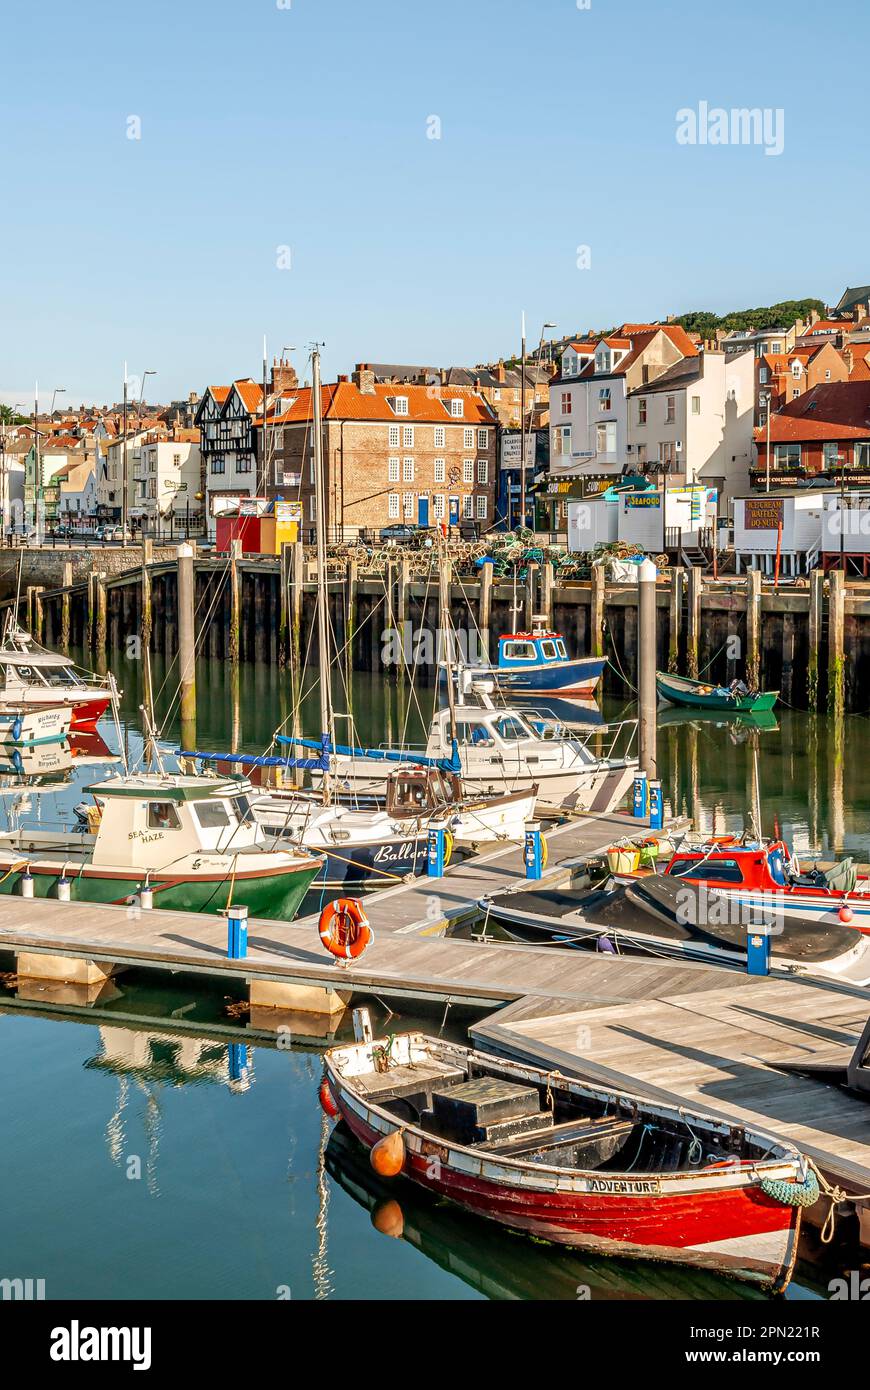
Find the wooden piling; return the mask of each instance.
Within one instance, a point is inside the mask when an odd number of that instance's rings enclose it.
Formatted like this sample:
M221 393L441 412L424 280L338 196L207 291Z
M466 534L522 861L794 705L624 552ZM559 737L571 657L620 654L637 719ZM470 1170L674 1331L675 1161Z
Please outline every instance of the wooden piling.
M63 568L62 584L63 590L61 597L61 616L60 645L65 651L70 647L70 623L71 601L70 591L73 581L73 567L71 562L65 562Z
M535 601L536 591L536 579L539 567L537 563L533 561L528 563L525 590L525 608L524 619L526 631L531 631L533 617L537 610Z
M184 747L195 748L196 738L195 631L195 577L194 552L190 544L181 544L177 552L177 590L181 737Z
M479 624L484 660L489 661L490 645L490 634L492 602L493 564L487 563L482 566L480 574Z
M687 569L688 585L688 598L686 659L687 673L690 678L697 679L699 668L699 650L701 619L701 601L703 586L703 576L701 568L697 566L692 566Z
M290 594L292 551L292 543L282 542L280 554L279 583L278 663L281 668L286 667L290 654Z
M807 688L807 706L810 711L818 710L819 694L819 659L822 643L822 632L825 576L822 569L813 569L810 579L809 607Z
M600 658L604 656L605 577L605 564L592 564L591 569L591 608L590 631L590 655Z
M639 758L641 770L651 779L657 776L657 745L656 638L657 619L656 606L656 567L649 559L643 561L638 568L637 596L638 657Z
M844 644L845 626L845 594L844 573L840 570L831 570L828 575L828 680L827 701L828 711L839 718L844 714L846 677Z
M550 561L546 561L541 568L541 612L545 615L547 624L551 630L554 625L554 564Z
M745 680L750 689L754 690L760 687L761 673L760 650L762 590L762 576L759 570L752 569L747 572L746 581L746 640L747 648L746 655Z
M685 576L684 566L674 566L671 571L669 606L669 623L668 672L677 673L679 669L680 643L682 624L682 611Z
M33 620L32 631L37 641L42 642L44 637L44 608L42 596L43 592L43 586L38 585L32 587L33 611Z
M94 585L95 614L94 633L94 647L98 657L104 658L106 653L107 639L107 599L106 576L103 571L93 575Z
M242 556L242 543L240 539L233 539L230 543L229 578L230 598L229 637L228 645L230 661L236 664L240 658L241 600L238 564Z

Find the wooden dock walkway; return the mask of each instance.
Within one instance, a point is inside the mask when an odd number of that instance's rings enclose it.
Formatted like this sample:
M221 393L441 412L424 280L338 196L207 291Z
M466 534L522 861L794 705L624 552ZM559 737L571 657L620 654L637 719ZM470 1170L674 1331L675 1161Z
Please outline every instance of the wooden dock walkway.
M522 849L511 846L451 867L441 880L418 879L372 895L366 905L376 938L363 958L346 966L336 964L320 946L314 915L290 923L251 919L245 960L228 960L224 919L208 915L0 896L0 951L73 957L103 964L218 976L240 983L266 981L408 1001L496 1010L471 1028L478 1045L557 1069L755 1125L794 1142L815 1161L828 1178L850 1193L870 1192L870 1114L865 1103L824 1082L779 1067L855 1048L870 1010L870 991L841 984L755 977L721 967L633 957L611 957L545 946L474 942L445 934L468 919L474 901L523 879ZM560 882L573 864L643 825L623 815L580 817L551 832L547 882ZM870 1219L864 1219L864 1238L870 1242Z

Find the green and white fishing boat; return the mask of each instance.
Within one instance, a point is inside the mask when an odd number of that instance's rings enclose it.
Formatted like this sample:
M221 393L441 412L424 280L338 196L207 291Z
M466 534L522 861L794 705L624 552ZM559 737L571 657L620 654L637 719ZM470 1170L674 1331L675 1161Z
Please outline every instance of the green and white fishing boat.
M217 913L231 904L246 904L252 916L289 920L297 914L307 888L324 863L317 855L268 848L265 833L249 813L250 783L160 771L128 774L93 784L86 789L94 802L76 808L80 826L69 830L17 829L0 835L0 891L42 897L58 897L58 883L68 882L71 900L123 904L150 888L154 907Z

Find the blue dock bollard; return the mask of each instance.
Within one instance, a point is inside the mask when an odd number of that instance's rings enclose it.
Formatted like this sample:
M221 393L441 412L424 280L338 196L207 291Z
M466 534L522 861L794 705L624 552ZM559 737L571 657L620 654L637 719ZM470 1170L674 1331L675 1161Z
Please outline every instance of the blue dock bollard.
M234 905L226 909L228 924L228 958L236 960L247 958L247 928L248 908L244 905Z
M635 776L633 786L633 793L632 810L634 818L645 819L647 812L648 780L646 772L638 771Z
M427 845L427 859L426 864L428 877L439 878L444 875L446 864L447 830L447 820L433 820L429 825Z
M539 821L527 821L525 825L524 860L527 879L538 880L542 878L545 858L545 849Z
M771 941L769 927L765 924L756 923L748 925L747 932L747 970L750 975L759 976L769 976Z
M234 1083L245 1083L248 1079L248 1046L243 1043L230 1043L228 1049L228 1069L230 1081Z
M662 787L660 780L652 780L649 784L649 823L650 829L657 830L663 829L664 819L664 813Z

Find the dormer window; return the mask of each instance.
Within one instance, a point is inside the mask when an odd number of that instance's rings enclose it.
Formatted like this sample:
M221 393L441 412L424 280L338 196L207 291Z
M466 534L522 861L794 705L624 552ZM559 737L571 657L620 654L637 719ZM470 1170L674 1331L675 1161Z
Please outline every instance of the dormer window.
M462 399L452 399L450 402L450 413L453 418L462 418L464 414L464 403Z
M802 369L800 361L798 359L792 363L791 368L793 378L800 379Z
M398 396L394 398L394 410L397 415L402 416L407 416L408 412L408 397Z
M610 349L604 348L598 351L596 355L595 362L596 371L601 372L608 372L611 367L612 355Z

